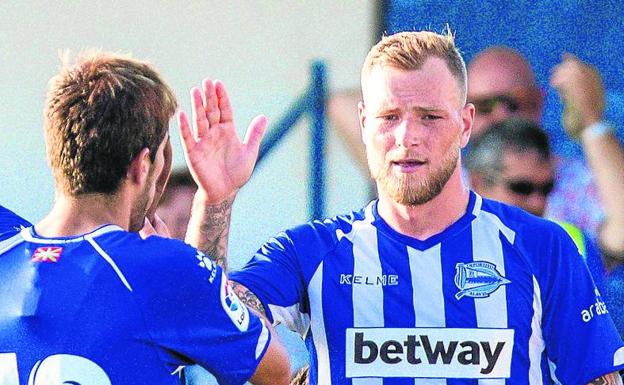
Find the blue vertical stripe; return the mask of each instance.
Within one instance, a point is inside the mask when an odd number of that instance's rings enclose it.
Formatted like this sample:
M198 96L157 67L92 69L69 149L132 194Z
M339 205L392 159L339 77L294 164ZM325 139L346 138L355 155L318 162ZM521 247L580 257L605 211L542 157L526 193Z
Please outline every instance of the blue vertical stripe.
M514 350L515 357L512 361L511 374L515 383L524 383L532 385L542 385L529 383L529 373L528 369L530 365L529 358L529 341L531 334L531 322L533 315L533 281L532 274L522 256L517 253L517 252L504 235L501 233L499 236L502 247L504 258L506 277L512 282L506 286L507 294L507 307L512 314L508 314L508 327L515 329L514 338L514 346L523 348ZM521 353L525 357L519 357Z
M473 298L463 297L457 301L454 295L459 291L454 281L457 263L468 263L473 261L472 248L472 235L471 226L466 226L464 230L459 233L449 241L441 243L441 254L443 285L443 290L445 294L446 327L451 328L463 327L464 328L476 328L477 324L475 307ZM447 379L447 385L477 385L478 381L475 379Z
M340 283L341 274L352 274L354 266L353 249L350 242L343 240L333 254L324 259L323 280L323 313L330 357L335 358L330 360L332 379L346 379L339 384L352 385L352 380L346 378L345 363L345 347L346 343L345 332L347 328L353 327L353 317L352 286Z
M412 328L415 324L415 318L413 308L412 282L411 277L407 249L405 246L398 243L385 235L380 233L378 237L378 246L382 271L386 277L387 283L391 283L391 276L398 276L397 285L387 284L384 288L383 304L384 320L385 327L394 328ZM405 377L403 378L385 378L383 384L386 385L414 385L414 379Z

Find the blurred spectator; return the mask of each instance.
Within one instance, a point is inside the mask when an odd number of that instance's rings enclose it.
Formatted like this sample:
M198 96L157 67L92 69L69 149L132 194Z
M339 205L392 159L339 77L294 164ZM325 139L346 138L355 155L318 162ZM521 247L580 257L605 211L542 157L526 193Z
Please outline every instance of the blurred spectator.
M478 193L489 198L520 207L537 216L544 216L547 196L554 190L554 166L546 133L534 122L520 118L509 118L485 128L485 132L472 143L471 150L467 155L465 163L470 175L471 187Z
M546 209L549 217L574 223L598 238L604 251L611 256L621 256L624 252L624 201L618 198L624 190L624 153L613 132L612 127L603 121L604 106L604 90L599 73L589 65L568 54L553 70L551 84L559 93L564 106L563 122L568 134L581 142L589 169L580 161L559 157L555 163L555 188L549 196ZM511 116L520 116L538 123L542 118L543 94L535 82L535 77L530 65L520 53L508 47L493 47L479 53L468 65L468 100L474 104L477 111L473 128L473 139L478 138L486 126Z
M485 197L520 207L538 216L544 216L546 201L555 184L554 173L554 160L550 150L546 133L534 122L521 118L509 118L485 128L477 139L473 142L472 147L466 158L466 166L469 172L471 185L474 190ZM604 267L599 248L591 238L570 223L561 223L571 236L577 245L595 279L597 285L606 299L609 311L621 335L624 335L624 309L622 296L624 281L624 266L611 271ZM607 256L604 261L607 266L611 266L612 262Z
M157 209L157 214L164 222L167 226L172 237L177 239L184 240L188 223L190 218L193 197L197 189L197 186L187 168L173 171L170 177Z

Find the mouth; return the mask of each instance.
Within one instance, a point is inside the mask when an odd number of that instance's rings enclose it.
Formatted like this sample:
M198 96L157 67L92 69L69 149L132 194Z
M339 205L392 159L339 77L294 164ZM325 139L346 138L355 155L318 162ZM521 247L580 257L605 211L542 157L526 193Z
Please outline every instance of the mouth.
M417 170L423 166L427 163L426 161L418 160L397 160L391 162L392 167L397 169L401 171L402 172L412 172Z

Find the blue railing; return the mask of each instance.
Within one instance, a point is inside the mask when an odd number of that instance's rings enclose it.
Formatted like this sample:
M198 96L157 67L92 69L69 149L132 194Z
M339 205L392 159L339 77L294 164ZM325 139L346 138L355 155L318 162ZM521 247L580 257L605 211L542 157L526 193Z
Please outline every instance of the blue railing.
M324 217L325 211L325 139L326 119L325 104L327 96L326 75L325 64L321 61L317 61L311 64L311 81L307 90L290 105L286 112L269 130L260 148L258 162L259 166L269 154L302 117L307 115L310 120L310 142L308 186L309 219L319 219Z

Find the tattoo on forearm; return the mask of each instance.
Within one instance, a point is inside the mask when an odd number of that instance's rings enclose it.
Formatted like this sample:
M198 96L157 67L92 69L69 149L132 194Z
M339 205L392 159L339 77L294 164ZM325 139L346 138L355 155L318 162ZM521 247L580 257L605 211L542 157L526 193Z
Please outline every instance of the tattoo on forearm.
M622 379L618 373L614 372L600 377L595 379L588 384L589 385L622 385Z
M225 271L227 271L227 250L230 219L233 201L232 199L216 205L203 207L201 218L192 218L187 237L187 242L206 254L218 265ZM195 207L192 212L195 216Z
M235 293L244 304L248 307L255 310L260 314L266 317L266 313L265 309L263 305L256 295L245 286L234 281L229 281L230 286L231 286Z

